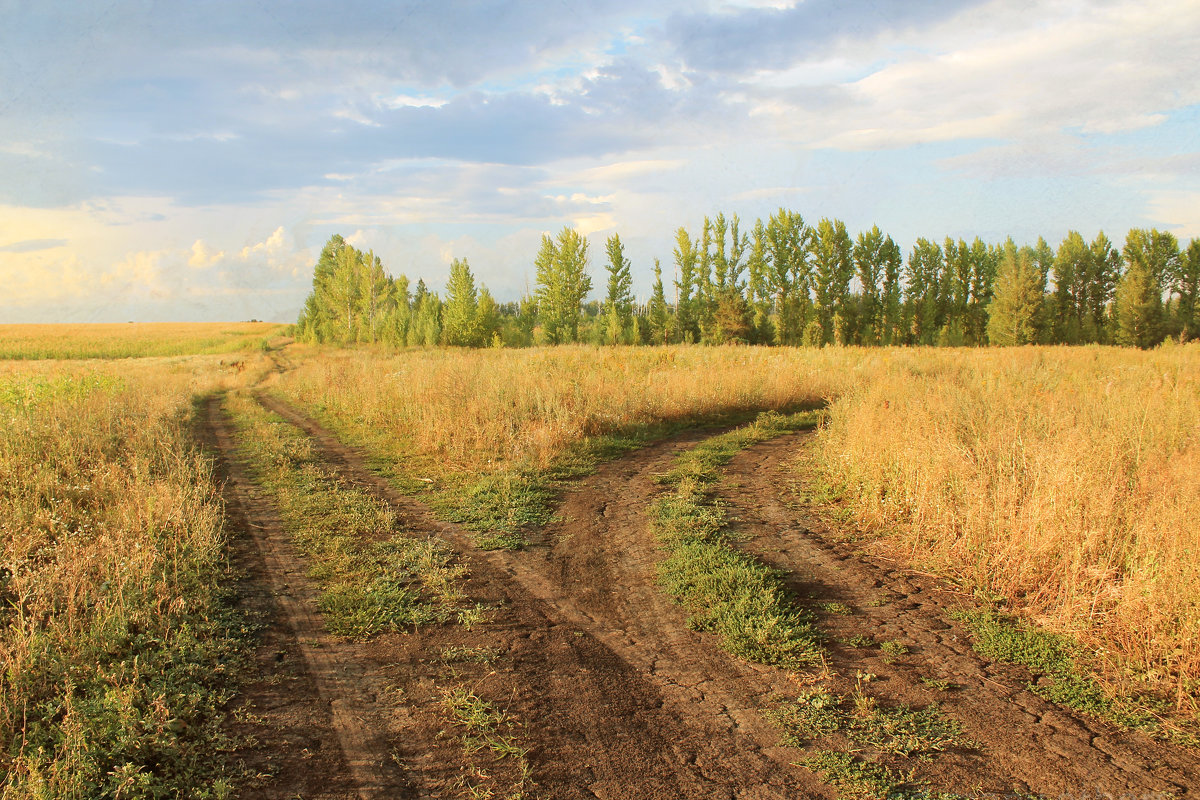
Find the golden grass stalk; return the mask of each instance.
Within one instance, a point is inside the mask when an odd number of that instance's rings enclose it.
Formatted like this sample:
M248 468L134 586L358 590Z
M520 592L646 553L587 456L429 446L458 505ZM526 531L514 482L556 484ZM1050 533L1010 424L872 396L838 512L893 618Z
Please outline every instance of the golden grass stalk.
M853 510L865 525L889 535L910 557L1006 598L1015 610L1056 631L1071 633L1090 646L1105 679L1124 690L1168 692L1178 706L1195 710L1200 654L1200 347L1193 345L1146 352L1110 348L882 351L831 408L830 420L819 436L819 455L830 481L846 489Z

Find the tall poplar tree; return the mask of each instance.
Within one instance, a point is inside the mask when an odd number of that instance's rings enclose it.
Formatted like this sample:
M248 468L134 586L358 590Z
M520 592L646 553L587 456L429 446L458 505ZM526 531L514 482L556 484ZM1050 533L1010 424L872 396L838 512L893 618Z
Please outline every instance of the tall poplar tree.
M677 291L676 316L677 340L685 342L695 342L699 340L699 330L696 295L697 295L698 268L700 256L696 245L685 228L681 227L676 230L676 244L674 255L678 277L675 282Z
M859 233L853 251L853 260L861 288L858 321L859 325L858 342L865 345L879 344L883 338L883 319L881 297L881 285L884 267L884 236L876 224L870 231Z
M549 342L553 344L578 341L582 302L592 287L591 278L587 273L588 259L588 240L569 226L565 226L554 240L545 235L535 263L537 270L537 298L543 332Z
M606 269L608 273L607 292L604 309L605 341L611 345L620 344L628 339L632 325L633 308L631 264L625 257L622 242L616 233L606 240L606 252L608 259Z
M1186 251L1181 257L1178 273L1172 289L1179 295L1178 310L1178 319L1181 338L1185 341L1196 339L1200 334L1200 283L1200 239L1192 239Z
M476 285L467 260L454 258L450 268L450 274L446 289L446 299L442 309L442 326L441 337L444 344L463 347L479 347L482 343L482 329L480 325L478 297Z
M1172 234L1156 230L1133 229L1128 234L1123 252L1126 268L1125 274L1116 290L1116 340L1118 344L1147 348L1159 343L1166 335L1162 294L1178 264L1179 254L1177 241Z
M650 328L650 343L663 345L668 344L670 339L670 321L662 277L662 269L657 257L654 261L654 273L655 279L647 311Z
M1040 332L1040 318L1043 302L1043 279L1040 267L1035 260L1036 252L1028 248L1017 249L1010 239L1005 248L996 277L994 297L989 307L988 336L992 345L1009 346L1037 343Z

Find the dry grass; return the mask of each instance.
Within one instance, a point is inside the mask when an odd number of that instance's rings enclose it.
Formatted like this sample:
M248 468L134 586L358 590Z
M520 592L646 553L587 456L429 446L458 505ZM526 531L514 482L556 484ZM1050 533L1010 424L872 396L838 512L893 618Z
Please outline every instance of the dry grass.
M271 323L129 323L125 324L0 324L0 359L93 359L236 353L252 351L260 348L264 340L280 335L284 326Z
M411 351L387 357L366 351L300 350L296 368L282 375L276 388L289 398L335 421L340 430L361 443L372 442L389 456L423 459L430 469L480 471L516 464L544 467L583 438L657 423L701 419L724 413L784 408L824 401L843 389L863 351L747 348L597 348L576 346L526 350L463 351L453 350Z
M1152 690L1169 696L1181 710L1196 712L1200 660L1200 347L1193 345L1146 352L1100 348L1034 348L976 351L892 350L874 352L863 365L863 374L831 408L830 421L820 434L818 448L829 481L841 487L860 521L883 533L911 559L958 576L968 584L1007 599L1012 609L1054 631L1071 633L1096 650L1096 666L1112 688L1125 692Z
M215 587L223 561L222 508L211 479L210 462L194 447L191 397L232 380L230 370L212 358L150 359L119 364L0 363L0 573L0 795L7 799L40 797L158 796L196 781L213 767L219 732L216 708L223 698L222 660L232 653ZM219 773L203 777L215 797L226 785Z

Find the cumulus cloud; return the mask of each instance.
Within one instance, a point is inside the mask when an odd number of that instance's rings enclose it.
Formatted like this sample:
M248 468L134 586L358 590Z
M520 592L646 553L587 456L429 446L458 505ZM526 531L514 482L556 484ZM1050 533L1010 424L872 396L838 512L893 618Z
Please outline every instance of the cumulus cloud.
M197 269L207 269L213 266L222 260L225 256L225 251L215 250L208 245L201 239L197 239L194 243L191 250L191 254L187 262L190 267Z

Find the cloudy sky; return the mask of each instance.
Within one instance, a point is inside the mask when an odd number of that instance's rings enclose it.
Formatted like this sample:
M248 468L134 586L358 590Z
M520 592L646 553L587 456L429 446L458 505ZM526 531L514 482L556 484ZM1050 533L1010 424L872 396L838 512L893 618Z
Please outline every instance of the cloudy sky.
M218 0L0 0L0 322L294 319L310 285L314 256L333 232L379 254L388 270L442 289L451 257L464 257L500 300L515 299L533 278L532 260L541 234L572 225L591 236L598 287L604 236L620 232L634 265L635 290L645 296L654 257L670 264L672 232L722 210L748 221L786 205L813 221L841 217L853 232L878 224L907 250L918 236L1060 241L1069 229L1121 239L1130 227L1159 227L1186 239L1200 236L1200 7L1196 0L802 0L416 1Z

